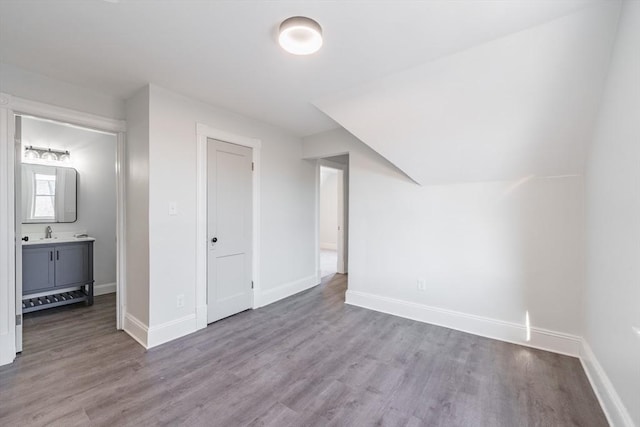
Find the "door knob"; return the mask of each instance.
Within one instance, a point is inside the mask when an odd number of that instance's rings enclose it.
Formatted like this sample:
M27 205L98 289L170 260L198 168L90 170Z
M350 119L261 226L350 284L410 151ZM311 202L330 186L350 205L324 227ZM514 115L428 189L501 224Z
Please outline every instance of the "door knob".
M26 236L21 239L22 240L26 242L30 241L29 240L29 238L30 237Z
M211 240L212 243L216 243L218 241L217 237L213 237Z

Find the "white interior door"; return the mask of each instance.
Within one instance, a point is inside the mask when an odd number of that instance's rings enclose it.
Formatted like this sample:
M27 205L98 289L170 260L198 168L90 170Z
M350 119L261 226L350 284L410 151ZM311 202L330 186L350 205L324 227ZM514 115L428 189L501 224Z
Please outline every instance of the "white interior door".
M252 149L212 139L207 139L207 206L208 224L207 301L208 307L207 324L248 309L252 307L252 255L251 251L252 233Z
M15 138L14 179L15 205L15 214L14 218L15 226L15 267L16 317L16 352L22 352L22 326L23 322L22 315L22 200L21 165L22 157L21 134L21 117L16 115L14 132Z

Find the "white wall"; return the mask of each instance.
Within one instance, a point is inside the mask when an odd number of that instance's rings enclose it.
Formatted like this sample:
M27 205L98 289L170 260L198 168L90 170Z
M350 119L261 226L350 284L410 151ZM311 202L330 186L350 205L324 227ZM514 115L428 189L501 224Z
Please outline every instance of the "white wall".
M186 318L195 312L196 256L196 122L234 134L256 138L262 140L261 159L261 215L260 233L261 270L259 274L262 293L290 289L289 285L308 280L315 280L315 252L312 244L315 232L315 165L302 160L300 139L269 125L208 105L151 85L150 90L149 177L149 218L150 328L169 324ZM176 202L178 213L175 217L167 215L169 202ZM183 294L185 302L184 307L176 309L176 296Z
M116 136L67 126L60 124L23 117L22 122L22 140L24 145L71 151L72 165L77 171L77 221L72 223L40 224L22 224L23 234L44 234L46 225L51 225L54 233L86 231L97 240L94 243L94 275L95 285L114 284L116 280L116 179L115 172L116 150Z
M125 169L126 181L126 211L125 215L126 233L126 254L127 276L125 316L134 316L133 325L125 320L124 329L132 333L131 327L140 323L148 328L149 316L149 88L145 87L135 94L126 104L127 120L126 165ZM140 336L144 331L137 331L138 338L144 341Z
M57 80L8 64L0 62L0 92L6 93L26 99L45 103L51 105L63 107L86 113L90 113L110 118L121 119L125 118L125 105L123 100L109 95L100 93L69 83Z
M623 6L619 30L593 142L590 149L587 166L587 279L585 320L586 324L585 337L595 356L587 365L596 377L599 364L604 375L597 380L608 411L617 425L640 425L640 335L631 328L640 328L640 1L626 1ZM606 388L606 376L613 387Z
M336 169L321 167L320 186L320 248L337 250L338 220L338 178Z
M418 186L392 165L345 131L338 130L305 138L303 157L312 158L350 152L350 173L349 290L411 303L519 325L525 323L525 312L529 311L532 326L565 334L581 334L581 320L584 234L583 179L579 177L525 177L521 180ZM425 291L417 291L417 279L425 279Z

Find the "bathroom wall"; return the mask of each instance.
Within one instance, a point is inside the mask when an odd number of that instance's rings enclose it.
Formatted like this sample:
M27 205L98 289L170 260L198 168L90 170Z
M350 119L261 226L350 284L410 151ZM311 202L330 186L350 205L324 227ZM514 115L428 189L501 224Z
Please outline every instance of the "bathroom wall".
M116 274L116 176L115 172L116 150L116 136L92 131L63 124L26 117L22 119L22 140L24 145L31 145L39 147L66 150L70 150L72 161L70 165L78 171L77 186L77 222L51 224L54 233L87 231L95 239L94 248L94 275L96 290L100 293L115 290ZM22 234L43 233L47 224L22 224Z

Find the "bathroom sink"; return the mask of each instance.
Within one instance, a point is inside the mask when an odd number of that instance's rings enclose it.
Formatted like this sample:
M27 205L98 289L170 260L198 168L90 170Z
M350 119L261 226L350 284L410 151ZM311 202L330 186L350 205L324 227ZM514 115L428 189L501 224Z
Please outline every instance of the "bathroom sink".
M86 241L95 241L95 238L91 237L61 237L56 236L49 238L43 238L45 237L29 239L29 241L23 241L22 244L23 246L30 245L34 245L56 243L64 243Z

